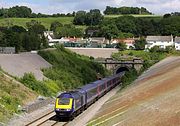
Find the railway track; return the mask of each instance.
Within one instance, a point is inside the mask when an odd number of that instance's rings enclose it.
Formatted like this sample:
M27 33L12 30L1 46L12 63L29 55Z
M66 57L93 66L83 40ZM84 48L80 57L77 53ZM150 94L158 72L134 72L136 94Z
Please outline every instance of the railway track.
M36 126L65 126L70 122L62 122L49 120L47 120L43 122Z
M83 126L87 124L88 120L90 120L100 108L106 101L116 93L119 89L117 86L116 88L111 91L110 90L110 94L109 92L107 96L107 94L100 99L92 105L86 110L75 118L73 121L61 120L57 119L55 115L54 111L52 111L41 117L26 125L24 126Z
M39 118L38 118L35 120L25 125L26 126L65 126L69 123L67 122L60 122L60 120L56 119L56 117L54 111L50 111L50 112L44 115Z

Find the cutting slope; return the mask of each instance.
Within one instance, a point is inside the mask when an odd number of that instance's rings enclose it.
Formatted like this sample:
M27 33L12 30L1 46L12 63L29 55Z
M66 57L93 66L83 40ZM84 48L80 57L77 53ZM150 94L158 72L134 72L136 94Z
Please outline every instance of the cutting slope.
M44 78L43 73L41 70L41 68L44 68L51 67L51 65L41 57L39 55L30 53L22 53L20 54L0 54L0 65L3 70L11 75L19 77L21 77L25 74L23 73L28 73L32 72L38 80L42 80Z
M179 126L180 124L180 66L180 57L170 57L153 66L135 81L134 84L125 89L118 93L102 107L100 111L96 115L89 123L89 125L96 124L94 125L119 126Z
M9 118L16 112L18 112L18 105L24 105L31 102L35 100L37 96L37 93L29 89L22 84L18 82L14 79L6 75L0 71L0 124L1 126L1 121L5 121Z

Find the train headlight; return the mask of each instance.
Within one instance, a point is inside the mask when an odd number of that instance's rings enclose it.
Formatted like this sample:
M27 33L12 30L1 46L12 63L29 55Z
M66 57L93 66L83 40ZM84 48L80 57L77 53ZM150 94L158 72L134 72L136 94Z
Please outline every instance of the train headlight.
M66 111L71 111L71 109L66 109Z
M60 111L60 109L55 109L56 111Z

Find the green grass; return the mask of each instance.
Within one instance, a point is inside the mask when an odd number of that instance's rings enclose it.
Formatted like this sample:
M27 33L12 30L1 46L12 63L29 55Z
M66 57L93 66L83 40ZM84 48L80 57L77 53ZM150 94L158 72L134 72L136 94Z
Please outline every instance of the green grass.
M37 94L31 90L20 84L15 82L13 79L6 77L0 70L0 122L5 122L10 118L12 117L14 113L18 113L18 105L22 105L26 103L31 101L37 97Z
M42 25L43 25L48 29L49 29L52 22L57 21L58 21L63 24L72 24L74 17L49 17L47 18L0 18L0 26L10 26L14 25L23 26L25 29L26 27L26 23L31 21L32 20L36 20L42 23ZM160 18L163 16L159 15L133 15L131 16L138 17L145 17L156 18ZM116 18L120 16L124 16L122 15L104 15L105 18ZM78 25L75 27L80 28L84 30L88 27L87 26L79 25Z
M43 25L48 29L49 29L52 22L57 21L58 21L63 24L72 24L73 18L75 17L58 17L56 18L50 17L48 18L1 18L0 21L0 26L16 25L25 27L26 29L26 23L31 21L32 20L36 20L42 23L42 25Z
M66 49L62 46L58 46L57 49L58 50L40 51L39 53L43 58L53 65L53 67L49 69L44 69L43 72L45 76L52 80L51 84L55 86L56 85L52 83L56 83L61 90L66 89L64 90L77 88L83 85L96 80L97 78L97 73L99 73L103 76L105 76L106 72L102 65L101 65L90 60L89 57L79 55L70 51L71 50Z

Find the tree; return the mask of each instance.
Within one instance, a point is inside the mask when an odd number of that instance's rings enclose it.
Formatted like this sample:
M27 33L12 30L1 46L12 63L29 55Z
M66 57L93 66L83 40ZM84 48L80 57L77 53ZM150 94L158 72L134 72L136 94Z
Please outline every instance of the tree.
M110 25L105 25L101 26L100 30L100 34L99 32L100 36L103 36L107 39L111 40L113 38L117 38L119 31L116 25L114 24L108 24Z
M126 33L130 33L135 34L137 33L137 28L135 23L136 19L132 16L125 16L117 18L115 22L117 26L117 28L120 29L118 30Z
M160 47L159 46L155 46L150 49L148 50L151 52L159 52L160 51Z
M113 14L117 14L115 15L120 14L153 14L146 9L147 8L141 7L142 8L134 7L124 7L126 6L118 8L114 7L107 6L104 12L104 14L108 15Z
M94 10L90 10L87 14L85 11L78 11L75 16L73 22L75 25L98 25L103 19L103 17L99 9L92 9Z
M121 32L118 34L118 38L132 38L134 35L131 33L125 33Z
M20 52L22 47L22 43L20 39L20 34L18 33L14 33L12 36L12 40L15 48L15 52L18 53ZM13 46L13 45L12 44L12 46Z
M28 28L28 31L34 33L42 35L44 32L45 30L46 32L46 28L42 25L41 24L41 23L35 20L30 21L32 22L27 22L26 24Z
M86 12L84 11L78 11L75 16L73 22L75 25L84 25L86 17Z
M16 7L9 8L8 11L8 16L11 17L15 17L26 18L31 16L32 10L29 8L25 6L14 6Z
M48 42L45 36L43 35L41 39L41 47L39 48L48 48L49 47Z
M56 28L55 35L57 38L66 37L82 37L83 35L82 30L78 28L76 28L72 25L63 25L65 26Z
M117 45L117 48L122 51L127 49L127 45L123 42L119 42Z
M85 31L86 35L86 37L94 37L98 36L98 33L100 30L99 26L91 26L87 27Z
M62 27L64 25L62 24L58 21L55 21L51 23L50 29L51 31L55 31L57 27Z
M33 50L37 50L40 49L41 44L41 40L39 36L37 34L30 32L32 33L24 34L23 33L22 40L22 44L25 50L29 51Z
M92 9L94 10L89 10L91 11L86 14L85 24L88 25L92 25L90 26L95 25L101 24L99 23L103 20L103 16L101 14L100 10L96 9Z
M144 38L139 39L141 40L136 40L134 45L136 50L144 50L145 48L146 42Z
M4 33L0 31L0 47L5 47L5 44L3 38L4 40Z
M171 14L166 14L162 17L164 18L168 18L171 17Z
M180 20L180 16L172 16L168 18L163 18L163 19L159 21L161 22L159 22L161 27L160 28L161 35L171 35L172 34L174 36L179 36L180 34L180 22L179 24Z
M16 32L21 33L26 32L26 28L25 30L22 26L19 26L15 25L10 28L13 32Z

